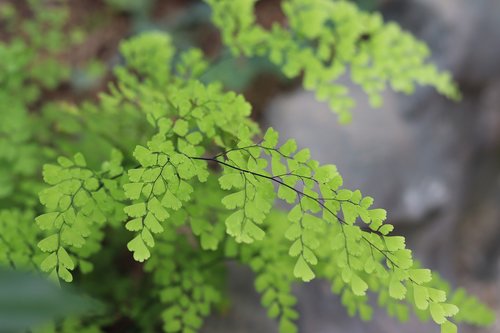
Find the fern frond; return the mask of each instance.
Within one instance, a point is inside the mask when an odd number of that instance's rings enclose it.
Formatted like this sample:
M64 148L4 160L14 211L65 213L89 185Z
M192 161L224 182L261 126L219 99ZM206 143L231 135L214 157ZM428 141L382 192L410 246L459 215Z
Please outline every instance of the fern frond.
M287 0L282 2L282 8L287 20L285 26L275 23L269 31L257 24L254 12L257 0L206 0L212 9L213 21L220 30L224 41L235 56L264 56L279 67L289 79L303 74L303 84L305 89L315 91L318 99L327 101L342 123L350 121L354 100L349 95L348 87L336 81L347 72L353 82L360 86L369 97L372 106L377 107L382 104L382 92L390 85L394 90L408 94L414 92L416 84L433 86L442 94L453 99L459 99L459 92L449 73L438 71L436 67L428 62L429 50L425 44L403 30L396 23L384 23L381 14L361 12L352 2L340 0Z

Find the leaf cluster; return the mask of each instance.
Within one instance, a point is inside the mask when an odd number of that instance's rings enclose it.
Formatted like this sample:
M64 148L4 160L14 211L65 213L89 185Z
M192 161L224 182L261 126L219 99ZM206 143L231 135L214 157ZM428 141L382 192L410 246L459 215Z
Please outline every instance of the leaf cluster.
M148 32L124 41L119 47L125 61L114 69L115 79L97 101L77 105L46 105L37 116L27 110L38 97L40 86L52 87L64 77L60 72L40 75L47 81L37 81L35 57L62 48L60 33L46 38L30 23L25 28L31 44L15 40L0 44L0 54L8 55L10 68L0 66L0 74L11 75L1 82L0 101L11 100L13 113L0 112L0 208L0 264L40 271L63 283L74 281L113 302L113 309L144 332L153 332L161 325L165 332L197 332L208 315L226 305L226 262L234 261L250 267L255 275L255 287L270 318L277 318L281 333L297 332L296 297L292 293L293 285L318 278L328 281L350 314L369 320L373 314L371 294L388 313L404 322L413 311L422 321L433 320L446 333L456 332L456 322L487 325L494 319L490 310L462 290L453 291L437 274L421 267L387 219L387 211L373 206L374 199L343 186L343 179L334 165L323 165L312 158L309 149L300 149L294 139L282 140L272 127L263 133L251 118L251 106L241 95L225 90L221 83L201 81L210 65L198 48L178 53L167 33ZM369 94L373 105L380 105L380 94L387 85L410 94L417 84L431 85L449 98L459 96L449 76L427 63L428 48L393 23L384 23L380 15L364 13L347 1L289 0L282 2L287 24L275 24L269 31L255 23L254 0L208 1L225 43L236 56L266 56L290 78L303 74L305 87L327 101L343 122L349 120L353 102L346 87L334 81L346 73ZM72 318L40 328L40 332L98 332L114 322L110 313L107 317L86 323L85 318ZM33 11L60 31L65 17L58 12ZM11 18L11 28L17 27L14 7L2 7L0 14ZM112 285L100 283L104 273L113 278ZM39 189L40 205L32 198ZM46 129L52 126L59 129L56 135ZM44 186L36 175L42 169ZM135 262L121 263L130 256Z

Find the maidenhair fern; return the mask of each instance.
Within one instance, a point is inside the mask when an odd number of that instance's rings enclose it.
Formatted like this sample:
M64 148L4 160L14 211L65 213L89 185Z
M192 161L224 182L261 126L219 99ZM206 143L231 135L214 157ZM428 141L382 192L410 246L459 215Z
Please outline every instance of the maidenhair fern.
M33 193L40 189L38 182L38 176L41 166L53 157L55 149L50 143L48 129L51 120L48 112L42 116L29 110L39 99L43 90L50 90L69 77L69 67L55 57L63 50L82 39L78 30L63 31L69 13L62 1L55 1L48 11L44 6L44 1L32 0L23 9L6 2L0 3L0 23L3 32L12 37L0 40L0 58L3 62L0 66L0 105L2 109L0 115L0 208L7 208L11 205L36 205ZM23 15L30 16L30 21L21 19ZM38 143L44 143L41 148Z
M291 0L283 1L282 9L287 18L287 27L275 22L271 29L267 30L255 23L254 8L257 0L207 0L214 12L214 22L221 30L224 41L235 55L256 56L265 56L281 68L287 77L295 77L303 73L304 77L303 84L306 89L315 91L318 99L328 101L332 110L340 115L340 122L348 122L352 119L349 111L354 105L354 101L349 95L349 89L344 85L333 81L346 74L368 94L372 107L380 106L382 102L381 93L389 84L394 90L412 94L417 83L434 86L442 94L454 99L459 97L459 93L449 74L438 71L435 66L427 62L429 51L427 46L393 23L384 23L380 13L370 14L362 12L353 4L347 1L313 0Z
M255 286L270 317L279 320L280 333L297 332L297 319L292 284L320 278L332 284L332 292L339 295L349 314L369 320L372 315L371 295L392 316L404 321L414 312L421 320L433 320L446 333L456 332L458 322L487 325L494 319L490 310L462 290L452 292L445 281L415 261L403 238L393 233L394 226L386 222L387 211L373 207L374 199L343 187L342 178L334 165L323 165L312 158L308 149L299 149L293 139L279 141L279 134L270 127L263 134L250 118L251 106L242 96L225 90L219 83L200 81L209 64L197 48L178 53L167 34L152 31L122 42L120 49L125 62L114 70L116 79L96 103L87 102L79 106L52 105L41 114L49 121L57 121L69 132L78 134L78 139L62 135L60 149L67 154L42 168L45 185L39 196L43 209L32 203L0 212L0 264L41 270L57 281L91 283L93 274L116 276L117 282L108 288L118 309L145 331L152 330L162 321L164 332L196 332L202 327L204 319L225 302L225 262L230 259L249 266L255 274ZM363 13L348 1L290 0L282 2L288 25L275 24L269 31L255 23L254 0L207 1L213 11L213 21L221 30L224 41L236 56L265 56L278 65L289 78L304 74L304 86L328 101L344 122L348 120L353 103L345 86L334 81L345 72L368 93L374 106L381 104L380 94L388 84L395 90L411 93L417 83L430 85L446 96L455 98L459 95L448 74L427 63L428 48L393 23L385 24L379 15ZM125 245L138 263L139 276L147 288L128 295L130 280L114 271L112 258L122 255L118 245L126 237ZM87 327L79 320L48 327L47 331L69 332L92 331L108 326L110 317ZM55 156L54 147L41 134L40 147L34 147L35 153L47 148L47 156ZM30 137L18 138L14 129L5 137L29 143ZM152 296L157 300L148 309L142 304Z

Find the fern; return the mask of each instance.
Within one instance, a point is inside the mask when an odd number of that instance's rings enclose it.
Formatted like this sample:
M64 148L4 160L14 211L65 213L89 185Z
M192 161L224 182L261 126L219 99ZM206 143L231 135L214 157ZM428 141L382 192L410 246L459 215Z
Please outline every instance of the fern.
M289 21L286 27L275 22L269 31L256 24L254 9L257 0L206 0L213 9L213 21L221 31L224 41L230 48L234 55L257 56L264 56L280 67L285 75L290 78L303 74L303 84L306 89L315 91L318 98L328 102L332 110L338 113L341 122L345 123L351 120L350 110L354 105L354 101L349 95L349 89L344 85L333 81L348 73L352 81L360 86L368 95L372 106L377 107L382 104L381 92L389 85L395 90L406 93L413 93L416 84L429 85L434 87L442 94L454 99L459 98L459 92L448 73L439 72L434 65L428 63L429 50L427 46L392 22L385 25L379 13L370 14L362 12L353 4L347 1L312 0L283 0L282 9Z
M139 331L154 331L161 321L165 332L197 332L214 309L225 305L225 261L232 260L249 266L255 274L255 286L270 317L279 320L280 333L297 332L293 284L320 278L332 284L332 292L339 295L349 314L369 320L373 312L370 294L377 296L379 305L403 322L413 311L422 321L433 320L445 333L456 332L458 322L487 325L494 319L490 309L461 289L454 291L436 274L418 264L402 237L394 234L384 209L373 207L374 199L343 186L343 179L334 165L323 165L312 158L308 149L299 150L294 139L283 141L272 127L263 133L250 118L251 106L242 96L225 90L220 83L201 81L210 65L198 48L178 52L167 34L151 31L120 43L120 50L125 62L114 69L116 79L96 103L46 105L38 116L28 114L27 107L36 100L39 91L17 100L18 111L9 123L1 122L2 158L8 160L6 172L20 174L21 186L31 189L14 201L14 209L0 211L0 263L15 268L39 269L57 281L74 281L113 301L116 312L135 322ZM449 75L428 64L428 48L393 23L384 23L379 14L366 14L347 1L283 1L283 10L289 23L267 30L255 23L254 0L208 1L224 41L235 56L265 56L290 77L304 76L304 86L326 100L344 123L349 120L353 101L344 85L334 81L345 73L368 94L374 107L381 104L381 93L387 85L400 92L411 93L417 84L430 85L449 98L460 97ZM109 315L89 324L82 318L71 318L40 329L47 332L100 332L115 319ZM123 276L114 263L126 246L137 263L133 280ZM30 91L31 77L16 76L6 79L15 87L0 96L7 101L8 92ZM34 203L32 192L41 186L35 175L40 165L60 152L63 156L43 167L44 189L38 194L42 207ZM43 126L30 126L40 120L43 125L57 124L59 144L51 143ZM35 35L32 48L45 46L55 52L59 51L59 37L45 45ZM24 53L15 44L0 44L0 52ZM32 64L33 58L17 60L16 74ZM63 76L53 75L41 84L52 88ZM116 280L111 286L100 286L103 272ZM15 191L9 176L4 197ZM15 142L22 146L17 156L12 146ZM152 306L149 297L157 298Z
M58 159L59 165L45 165L44 170L44 180L53 187L46 189L40 193L40 200L49 212L37 217L36 220L38 227L49 235L38 243L38 247L44 252L49 253L41 265L41 269L55 278L59 277L67 282L72 282L72 276L70 271L76 267L72 255L76 259L83 272L91 269L91 264L85 259L100 250L100 242L103 236L101 230L105 223L115 223L123 220L123 195L119 181L124 172L121 166L121 155L115 152L113 158L105 164L98 174L88 168L83 155L77 153L73 160L62 157Z
M12 204L20 203L30 206L37 204L32 195L41 189L38 180L38 172L43 164L49 161L54 150L47 145L40 149L37 143L46 141L46 127L37 125L45 120L36 113L29 111L30 106L34 105L40 97L43 89L48 90L54 89L60 82L68 79L70 72L69 67L55 58L66 46L78 43L81 39L81 32L72 29L68 33L62 32L68 13L63 2L54 2L49 11L45 9L43 1L30 1L26 7L27 13L18 13L16 7L7 2L0 4L0 23L10 38L0 40L0 57L2 61L0 68L0 104L2 108L0 115L0 188L1 208L7 208ZM30 21L21 19L23 14L32 16Z

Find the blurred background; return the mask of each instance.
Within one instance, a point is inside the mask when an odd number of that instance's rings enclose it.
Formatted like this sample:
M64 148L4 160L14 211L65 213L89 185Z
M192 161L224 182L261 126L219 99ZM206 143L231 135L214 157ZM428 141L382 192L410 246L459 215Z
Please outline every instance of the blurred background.
M61 54L61 60L69 63L72 69L69 79L50 92L42 92L41 101L61 99L76 103L95 98L112 78L111 68L121 61L117 46L122 39L152 29L170 32L178 49L200 47L214 63L206 78L222 80L227 87L242 92L254 107L252 116L264 127L273 126L281 132L283 138L296 138L300 147L310 147L313 157L323 163L337 164L348 188L359 188L363 194L375 197L375 205L388 209L390 222L396 225L396 232L407 237L408 245L425 265L438 271L456 286L461 285L500 312L500 0L357 0L359 6L368 11L381 11L387 20L393 20L429 44L435 62L442 69L450 70L460 86L464 99L457 103L450 102L430 89L422 89L410 97L386 91L384 106L378 110L371 109L363 93L352 86L357 102L352 123L342 127L325 104L316 101L313 94L302 89L299 81L286 81L271 64L262 59L233 59L222 46L218 32L210 23L210 10L200 0L88 0L70 2L70 26L80 30L84 41ZM341 332L422 332L428 328L415 320L403 325L387 317L382 310L377 312L372 323L349 317L327 283L317 282L298 287L301 332L314 333ZM260 307L250 272L240 267L231 267L230 286L233 302L228 313L213 316L205 326L204 332L277 332L277 326ZM279 0L260 0L256 9L259 22L265 26L284 20ZM487 329L463 327L462 332L500 332L500 324ZM0 0L0 4L11 3L22 10L22 1Z

